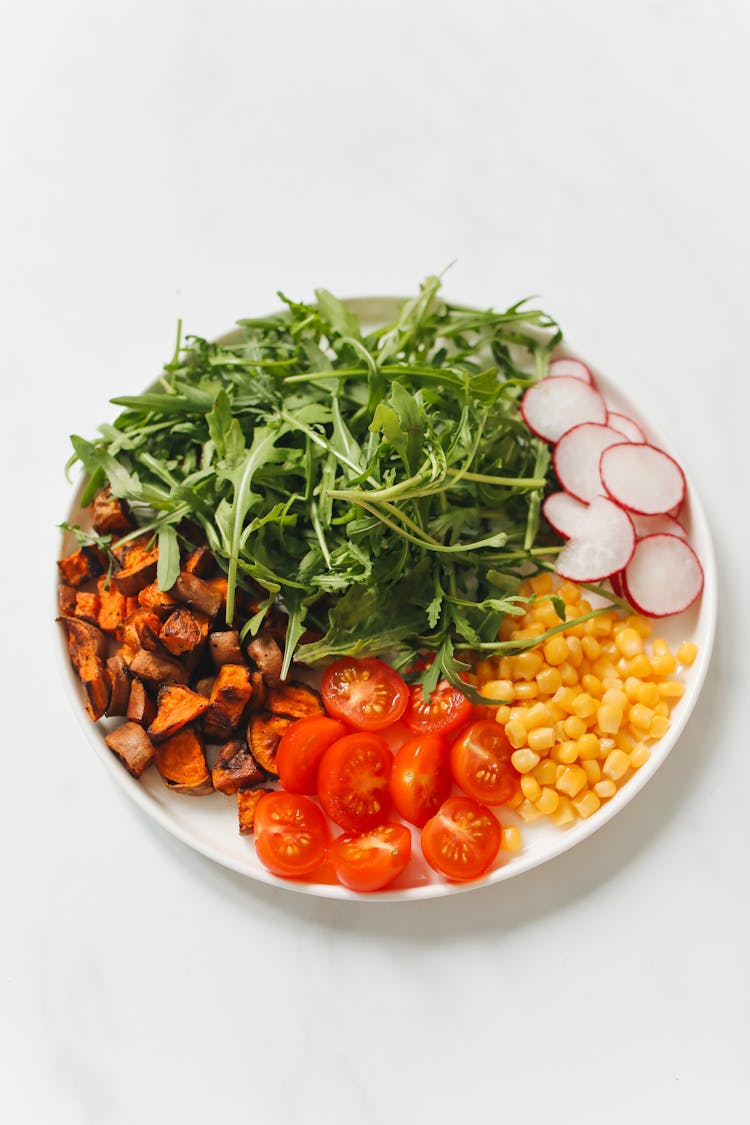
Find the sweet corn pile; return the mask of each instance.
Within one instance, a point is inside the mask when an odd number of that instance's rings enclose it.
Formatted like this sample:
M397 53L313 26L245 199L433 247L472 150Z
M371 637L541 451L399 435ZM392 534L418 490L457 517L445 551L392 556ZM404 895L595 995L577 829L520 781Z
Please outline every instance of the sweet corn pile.
M673 653L664 639L651 639L652 622L635 614L626 618L613 610L550 637L538 648L513 656L480 661L474 669L479 692L488 698L508 701L486 712L500 722L513 749L512 762L521 775L521 792L510 804L526 823L546 816L562 828L593 815L650 757L650 745L669 731L671 708L684 694L684 683L678 678L680 667L692 664L698 652L694 643L684 643ZM534 638L561 622L549 596L553 591L553 577L546 573L529 581L530 591L538 596L523 617L506 619L500 632L503 640ZM585 615L593 609L576 585L566 581L553 592L564 601L567 621ZM517 827L502 839L505 850L518 850L522 844Z

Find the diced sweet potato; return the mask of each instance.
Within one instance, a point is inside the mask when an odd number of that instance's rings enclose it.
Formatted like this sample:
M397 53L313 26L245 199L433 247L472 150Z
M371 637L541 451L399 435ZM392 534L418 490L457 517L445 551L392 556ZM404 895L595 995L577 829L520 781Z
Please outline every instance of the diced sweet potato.
M142 589L153 581L156 575L158 560L158 548L153 535L146 534L126 544L123 550L121 568L113 574L113 582L120 591L127 596L135 596Z
M209 714L213 715L220 714L233 730L239 725L245 709L252 695L253 689L249 669L244 665L225 664L220 668L214 682L210 698L211 708Z
M96 626L74 617L62 617L57 619L66 627L68 636L68 646L71 659L76 671L80 671L81 664L91 655L95 656L101 661L105 660L108 654L106 638Z
M210 706L209 700L181 684L165 684L160 688L157 699L157 715L148 728L149 737L156 743L163 741L200 717Z
M154 759L155 749L142 727L133 722L126 722L105 736L105 742L122 763L135 778L139 778Z
M273 791L269 789L240 789L237 793L238 819L239 831L240 835L253 835L256 810L263 796Z
M224 630L214 632L209 635L209 649L214 665L218 668L225 664L245 664L245 659L239 639L239 634L237 630Z
M175 598L167 591L160 590L156 579L140 590L137 595L138 604L142 607L150 610L158 615L162 620L166 619L177 603Z
M211 694L215 680L215 676L207 676L199 679L195 685L195 690L200 694L207 698L209 698Z
M276 753L281 737L294 720L285 716L275 715L264 710L253 714L247 728L247 744L252 755L258 764L269 776L278 777L276 769Z
M280 683L280 675L283 662L283 653L275 638L266 630L257 635L246 647L247 654L257 667L269 687Z
M137 677L131 680L126 711L127 718L137 723L147 729L151 724L156 716L156 706L143 683Z
M115 630L115 636L118 641L135 649L142 648L152 653L161 651L159 643L159 632L161 628L161 622L158 616L148 609L140 607L125 618Z
M94 625L98 625L98 616L100 605L98 594L91 592L85 592L80 590L76 592L76 597L74 615L75 616Z
M159 634L160 642L174 655L179 656L186 652L194 652L208 635L209 618L198 610L191 610L184 606L180 606L171 613L164 623Z
M107 660L107 667L109 674L111 686L110 697L106 712L110 716L123 716L127 714L128 705L130 694L130 677L127 665L119 652Z
M317 715L324 714L324 709L320 695L306 684L295 681L284 681L275 686L269 686L266 698L265 706L268 711L295 719Z
M127 613L127 600L110 579L103 575L98 580L97 587L100 605L97 623L102 630L111 634L115 633L118 626L124 619Z
M196 548L188 555L183 564L181 569L187 573L194 574L201 578L209 578L216 566L213 554L208 546L204 544Z
M130 663L131 672L135 675L151 684L164 684L168 683L187 684L188 680L188 670L180 661L172 657L151 652L141 648L136 651Z
M89 655L83 661L78 670L78 674L84 689L86 701L86 708L92 720L96 721L106 713L109 704L111 689L111 683L108 671L103 661L95 655Z
M62 582L73 587L79 587L87 581L101 575L106 569L106 558L98 548L90 546L80 548L57 562Z
M205 758L203 746L200 737L193 728L184 728L155 746L155 759L157 768L165 783L169 788L177 792L189 795L201 795L212 792L212 784Z
M215 617L221 608L223 601L221 593L208 582L193 574L182 572L170 592L180 601L204 613L211 619Z
M74 616L76 601L76 589L69 585L62 583L58 585L58 609L61 616Z
M213 784L215 789L228 794L236 793L239 788L251 788L266 781L266 776L250 753L243 739L233 739L226 743L221 749L212 773Z
M96 494L91 506L91 517L94 530L100 535L122 535L132 530L133 526L127 505L124 501L112 496L109 486Z

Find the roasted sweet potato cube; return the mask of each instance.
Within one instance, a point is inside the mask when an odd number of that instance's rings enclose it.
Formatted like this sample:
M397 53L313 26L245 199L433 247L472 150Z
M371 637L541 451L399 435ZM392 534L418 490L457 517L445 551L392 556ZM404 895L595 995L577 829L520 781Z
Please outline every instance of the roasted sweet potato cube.
M215 789L228 794L236 793L239 788L251 788L266 781L266 776L250 753L245 741L239 738L230 740L221 749L212 772L213 785Z
M278 643L269 631L264 630L255 637L246 647L247 654L254 663L268 686L279 684L283 658L283 653Z
M80 548L58 561L61 581L70 586L78 587L86 582L99 576L106 570L106 558L98 548L91 546L86 546Z
M96 494L91 505L91 518L94 529L99 535L122 535L132 530L133 525L126 502L113 496L108 487Z
M129 597L137 595L139 591L153 581L156 575L158 560L158 548L152 535L146 534L126 544L123 550L121 568L113 574L113 581L119 591Z
M149 694L144 684L137 677L131 680L126 711L127 718L137 723L147 729L151 724L156 716L156 704Z
M109 673L103 661L97 656L90 654L82 662L78 670L78 674L84 689L86 701L86 709L92 719L96 721L106 713L110 701L111 685Z
M105 633L114 634L117 628L127 615L127 600L108 577L103 575L98 579L97 588L100 603L97 624Z
M245 709L252 695L253 689L249 669L244 665L225 664L218 671L210 697L211 713L220 713L233 729L239 725Z
M295 681L282 681L278 685L269 686L266 698L265 706L267 710L275 714L284 715L294 719L323 714L324 710L320 695L306 684Z
M154 759L155 749L143 728L134 722L126 722L105 736L105 742L133 776L139 778Z
M263 796L273 791L269 789L240 789L237 793L238 821L240 835L253 835L256 810Z
M128 668L121 654L117 653L106 661L111 684L110 697L106 712L110 716L123 716L127 714L131 683Z
M160 651L159 634L161 622L157 615L150 610L140 607L125 618L116 629L115 636L118 641L135 649L143 648L151 652Z
M179 656L187 652L192 652L200 646L208 634L209 618L198 610L191 610L184 606L179 606L167 618L162 627L159 636L161 643L174 655Z
M210 654L214 665L218 668L225 664L245 664L245 659L239 639L239 634L237 630L223 630L210 633L208 640Z
M282 736L294 720L285 716L275 715L265 711L254 712L247 727L247 743L251 753L260 767L270 776L277 778L278 774L276 768L276 752Z
M210 582L204 580L193 574L182 572L170 591L176 599L185 604L204 613L211 619L215 617L221 608L223 600L221 593L212 586Z
M73 616L75 609L77 592L75 588L66 584L62 583L58 585L58 609L61 616Z
M187 557L182 565L182 570L187 573L194 574L201 578L206 578L210 577L216 565L213 554L208 546L204 544L194 549Z
M160 688L157 698L157 714L148 729L149 737L156 743L160 743L199 718L207 711L210 705L207 699L186 686L179 684L165 684Z
M150 610L155 613L163 620L168 616L177 604L176 599L167 591L160 590L156 579L140 590L137 595L138 604L142 607Z
M57 619L67 628L69 654L74 667L78 672L83 661L92 655L97 657L102 661L106 659L108 653L106 639L103 634L96 626L74 617L61 617Z
M207 698L210 698L215 680L215 676L207 676L199 679L195 684L195 690L200 694Z
M180 661L173 657L152 652L139 648L130 662L131 672L148 683L156 685L169 683L182 684L187 684L189 676L187 668Z
M212 792L213 788L210 774L206 763L203 745L198 733L193 728L183 728L155 746L155 759L157 768L166 785L176 792L191 795L201 795Z

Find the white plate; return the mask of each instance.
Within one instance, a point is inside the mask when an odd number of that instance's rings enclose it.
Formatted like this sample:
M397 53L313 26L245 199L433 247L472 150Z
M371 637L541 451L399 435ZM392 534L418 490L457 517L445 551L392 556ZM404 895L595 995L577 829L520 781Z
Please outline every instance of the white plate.
M251 878L300 893L345 900L414 900L447 895L505 881L561 854L600 829L641 791L677 743L699 696L709 664L714 637L717 609L717 577L713 547L705 514L692 485L684 458L658 429L651 424L622 391L592 367L598 385L611 409L627 414L639 422L651 442L671 453L685 470L688 485L687 498L679 516L704 567L705 583L701 600L687 612L655 623L655 630L673 646L689 639L698 645L698 656L693 666L685 671L686 693L672 710L670 731L652 746L650 759L595 814L563 831L545 819L522 825L523 850L517 853L501 853L497 864L482 880L465 884L450 884L433 872L421 858L416 829L414 857L407 872L384 892L362 896L335 884L319 884L282 880L272 876L257 860L252 838L238 835L235 799L218 793L202 797L181 796L167 789L155 769L147 770L139 782L130 776L106 746L103 735L121 720L103 720L94 725L84 711L80 683L70 663L62 630L58 646L66 689L93 750L112 777L137 804L174 836L214 861ZM398 302L396 298L365 298L347 302L366 326L390 321ZM67 521L82 524L84 518L76 497ZM73 549L72 537L64 537L63 552Z

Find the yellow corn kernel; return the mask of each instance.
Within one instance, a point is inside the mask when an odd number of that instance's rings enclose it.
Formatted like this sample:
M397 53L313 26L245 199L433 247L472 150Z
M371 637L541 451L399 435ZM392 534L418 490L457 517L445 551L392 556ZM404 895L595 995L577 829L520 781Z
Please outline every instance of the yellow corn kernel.
M655 673L651 658L643 651L628 661L627 668L629 674L641 678L647 677Z
M513 698L513 690L514 686L512 681L507 680L489 679L482 683L479 689L480 694L485 698L509 701ZM479 677L481 682L481 674Z
M617 678L619 675L618 668L609 656L604 655L592 663L592 672L603 682L610 678Z
M544 627L541 623L532 622L519 629L515 630L511 636L511 640L533 640L546 631Z
M658 684L658 689L660 696L666 699L679 699L683 696L685 689L685 684L680 681L672 680L668 680Z
M579 738L586 733L587 725L583 719L576 715L566 717L562 724L563 730L566 737L574 740Z
M598 761L594 760L582 760L581 765L587 776L588 784L591 786L600 781L602 777L601 767Z
M590 732L580 737L576 743L578 759L582 761L595 759L599 754L600 744L599 739L594 733Z
M655 656L651 658L652 674L661 678L672 676L676 673L678 666L676 657L670 653L662 656Z
M566 796L559 796L557 808L553 813L549 814L551 819L558 827L565 828L575 823L576 819L576 815L571 803Z
M642 682L639 678L632 676L628 676L624 682L624 692L631 703L639 702L639 695Z
M573 667L577 669L581 667L584 658L581 640L576 635L572 635L567 638L569 652L568 661Z
M617 785L612 779L603 779L595 783L593 787L594 791L600 799L610 799L617 791Z
M513 658L505 656L500 658L497 667L497 678L504 680L512 680Z
M534 768L533 773L534 777L542 787L547 786L554 785L556 777L556 763L550 758L545 758Z
M585 719L591 717L596 713L598 706L598 701L589 694L585 692L581 692L577 697L574 706L574 713L580 718Z
M536 803L537 809L546 816L552 815L556 811L559 804L560 796L558 792L554 789L549 787L545 787Z
M616 746L624 752L629 753L634 747L637 740L627 731L623 729L617 732L615 738Z
M615 637L615 644L619 654L627 659L631 659L644 651L644 647L643 638L637 630L629 627L625 627L619 631Z
M570 714L573 714L577 695L570 686L562 686L555 694L552 701L554 704Z
M612 632L615 619L613 615L609 614L605 614L597 618L590 619L586 624L587 632L598 637L608 637Z
M562 685L562 678L558 668L546 667L541 670L536 676L536 682L541 693L550 695L554 695Z
M533 680L536 675L541 669L544 663L541 655L537 651L522 652L514 658L514 670L516 679Z
M510 713L509 717L510 721L521 722L525 727L526 723L526 718L528 714L528 708L523 706L515 706L510 708Z
M649 731L654 714L652 709L637 702L637 704L632 705L628 713L628 717L630 724L640 730Z
M560 619L552 602L548 600L536 606L534 611L535 619L542 624L548 629L560 624Z
M623 680L618 676L607 676L602 681L606 693L608 691L623 691Z
M551 725L554 721L552 713L546 704L540 702L532 705L528 710L526 717L526 725L528 730L532 730L538 727Z
M542 814L540 812L532 803L527 800L524 800L517 810L518 815L526 822L531 822L540 818Z
M665 639L661 638L654 638L652 645L653 654L657 656L668 654L670 650L669 646Z
M614 706L604 704L597 709L597 725L600 731L605 734L615 734L620 728L623 718L623 710Z
M572 800L573 807L581 818L586 819L598 810L600 806L600 799L594 791L587 789Z
M600 700L604 689L601 681L594 675L590 673L584 673L581 677L580 681L583 688L592 696Z
M615 748L616 744L614 738L604 737L599 739L599 748L598 759L605 759L611 750Z
M514 699L519 700L528 700L536 698L539 694L539 690L538 685L534 682L529 682L523 681L514 685Z
M496 721L502 725L505 725L510 719L510 708L504 705L500 705L495 708L495 712L494 716Z
M522 774L530 773L540 761L540 756L526 746L515 750L511 757L511 762L518 772Z
M566 581L560 585L557 591L557 595L568 605L574 605L579 601L580 595L580 590L573 582Z
M528 580L528 584L534 594L541 596L550 594L553 589L553 578L551 572L544 571Z
M558 779L555 786L558 791L565 793L569 797L573 798L583 789L587 782L587 776L585 770L580 766L571 764L563 767L563 771Z
M656 683L650 681L641 683L637 702L651 708L655 707L660 698L658 686Z
M594 661L601 655L602 647L599 641L594 636L586 635L582 640L582 647L584 655L589 661Z
M640 615L631 615L626 620L625 624L637 630L644 639L650 637L653 630L651 621Z
M676 654L677 660L684 666L690 666L694 661L698 653L698 646L691 642L685 642L678 647Z
M526 745L527 731L525 724L518 720L511 719L505 726L505 734L512 747L517 750Z
M605 691L602 697L602 704L612 706L622 711L628 704L629 698L625 691L618 689L610 688ZM639 700L632 700L633 703Z
M553 727L549 726L545 727L538 727L528 732L527 741L529 748L538 753L551 749L555 743L555 732Z
M654 715L649 730L650 738L658 739L664 736L670 728L670 723L669 719L661 715Z
M522 844L521 835L519 827L515 825L503 826L501 834L501 849L508 851L520 851Z
M550 755L558 764L567 765L575 762L578 756L578 741L568 740L557 744L550 750Z
M619 781L625 774L631 765L629 755L619 748L611 751L604 763L603 770L604 775L614 781Z
M495 667L494 662L489 659L482 659L477 662L474 670L478 678L482 681L492 680L495 675Z
M566 686L578 685L578 673L571 663L565 661L559 668L563 684Z
M645 743L638 743L629 755L629 764L634 769L639 769L649 760L651 751Z
M532 774L525 774L521 779L520 784L521 790L525 798L533 803L537 802L541 794L541 787Z
M558 634L546 640L543 648L544 658L548 664L554 667L558 667L567 661L569 653L568 645L564 637Z
M519 789L514 796L505 802L505 806L512 809L517 809L522 803L524 799L522 792Z
M669 707L668 703L664 700L660 700L653 708L655 715L660 716L668 717L669 713Z
M565 711L551 700L548 700L546 704L550 713L552 723L556 725L562 722L567 716Z

